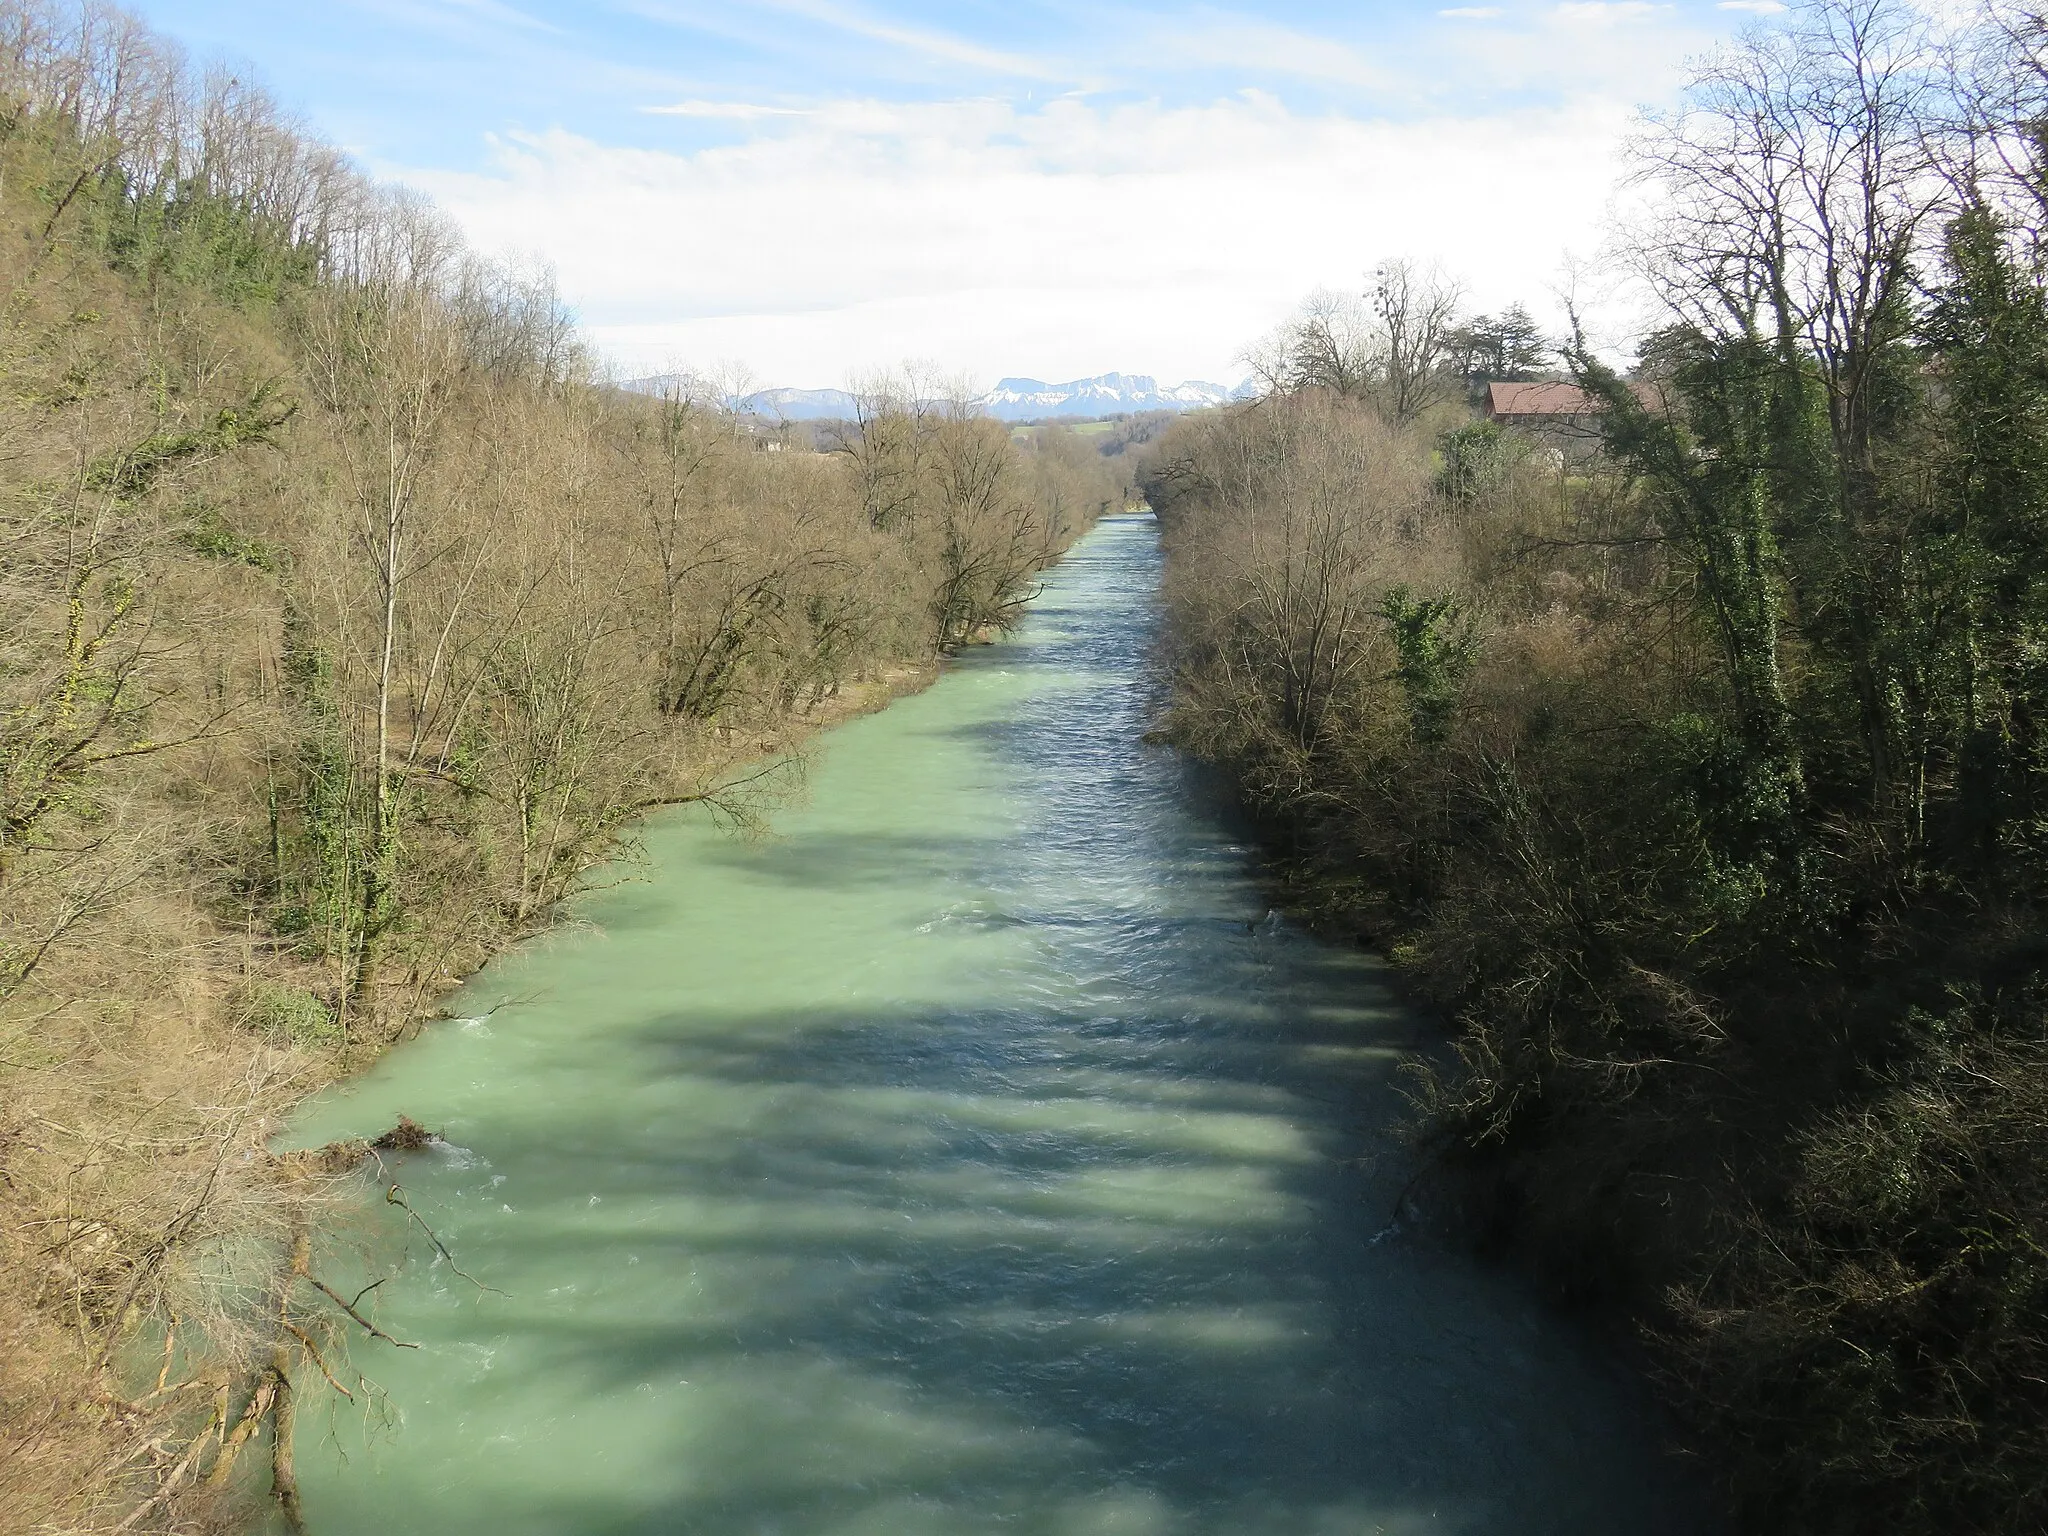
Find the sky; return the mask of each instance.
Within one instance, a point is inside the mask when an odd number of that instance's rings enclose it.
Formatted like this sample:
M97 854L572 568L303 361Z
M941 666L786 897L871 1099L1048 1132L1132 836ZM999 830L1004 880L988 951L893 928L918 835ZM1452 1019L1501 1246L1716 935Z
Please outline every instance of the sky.
M986 385L1011 374L1057 381L1114 371L1236 383L1244 351L1318 288L1358 292L1375 262L1394 255L1442 265L1481 311L1518 301L1556 325L1566 285L1618 341L1634 317L1597 264L1614 218L1621 149L1638 111L1673 101L1689 58L1781 6L1773 0L1550 0L1442 7L1385 0L1280 0L1255 7L1029 0L140 0L140 11L198 56L246 64L316 134L349 150L370 173L429 193L487 254L550 267L592 344L621 373L743 365L760 384L823 388L910 359Z

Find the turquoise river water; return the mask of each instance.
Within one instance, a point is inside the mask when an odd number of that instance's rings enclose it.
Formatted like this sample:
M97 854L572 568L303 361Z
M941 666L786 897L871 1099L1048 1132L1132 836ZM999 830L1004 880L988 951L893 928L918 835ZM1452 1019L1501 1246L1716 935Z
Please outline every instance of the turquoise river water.
M1357 1536L1657 1533L1688 1529L1692 1501L1656 1454L1639 1399L1513 1283L1385 1226L1408 1171L1386 1129L1400 1114L1392 1069L1419 1038L1368 954L1318 943L1267 914L1252 852L1188 764L1140 738L1156 710L1157 534L1149 518L1104 523L1054 572L1018 634L961 660L930 690L830 733L799 802L764 840L737 840L687 813L656 818L644 869L579 904L584 922L496 962L455 998L457 1014L301 1115L295 1142L376 1132L402 1112L446 1134L446 1144L398 1160L391 1171L485 1292L454 1274L416 1234L397 1276L363 1302L411 1351L361 1339L353 1357L389 1394L379 1414L332 1398L301 1410L297 1462L314 1536L976 1536ZM373 1201L359 1221L360 1264L379 1273L401 1258L403 1212Z

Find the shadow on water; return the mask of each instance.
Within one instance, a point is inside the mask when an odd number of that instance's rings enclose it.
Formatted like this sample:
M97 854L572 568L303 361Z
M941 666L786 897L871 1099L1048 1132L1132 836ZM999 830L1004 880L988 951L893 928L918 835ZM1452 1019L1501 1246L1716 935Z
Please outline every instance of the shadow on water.
M846 831L810 834L799 840L771 840L756 844L734 843L704 851L699 857L705 865L741 870L750 874L780 880L805 889L830 888L851 889L878 884L896 885L906 880L944 880L981 860L1002 857L1002 846L977 845L970 850L954 840L899 833Z
M378 1296L385 1324L424 1348L362 1358L389 1390L403 1424L367 1441L353 1410L331 1416L333 1456L301 1451L309 1508L320 1536L393 1531L740 1536L1271 1536L1685 1532L1690 1507L1649 1444L1635 1399L1505 1281L1382 1229L1404 1178L1390 1074L1415 1037L1368 956L1315 944L1265 915L1247 849L1193 801L1186 765L1138 740L1157 693L1133 659L1149 655L1156 553L1147 527L1102 529L1055 578L1020 641L973 656L934 691L835 734L808 807L767 843L733 843L679 822L653 841L654 879L592 903L600 933L567 936L496 966L471 992L546 996L433 1033L305 1120L308 1141L408 1112L447 1129L453 1144L408 1158L399 1175L468 1268L511 1294L480 1293L420 1255ZM398 1240L384 1207L363 1214L382 1263Z
M936 1530L1285 1532L1328 1529L1595 1531L1650 1530L1606 1464L1632 1437L1622 1420L1579 1402L1553 1423L1557 1395L1586 1396L1586 1371L1526 1304L1422 1251L1366 1241L1388 1192L1344 1127L1313 1118L1270 1068L1275 1039L1225 1049L1174 1014L1121 1022L1149 1042L1140 1066L1104 1031L1014 1050L950 1044L961 1016L807 1018L785 1043L762 1047L759 1019L726 1037L694 1017L649 1030L627 1071L651 1081L694 1080L727 1117L685 1136L622 1111L599 1137L579 1107L536 1103L492 1126L505 1153L470 1171L408 1168L470 1266L491 1277L574 1278L500 1298L437 1282L405 1312L439 1351L471 1338L500 1353L467 1410L483 1422L543 1415L542 1455L604 1454L604 1424L638 1401L667 1424L673 1482L640 1474L613 1489L470 1486L436 1526L601 1532L914 1530L917 1508ZM1300 1030L1286 1046L1303 1055L1356 1049L1354 1030ZM486 1192L513 1209L476 1221L463 1210ZM1556 1476L1597 1435L1585 1482ZM670 1278L653 1291L633 1278L643 1270ZM980 1014L977 1042L1002 1019Z

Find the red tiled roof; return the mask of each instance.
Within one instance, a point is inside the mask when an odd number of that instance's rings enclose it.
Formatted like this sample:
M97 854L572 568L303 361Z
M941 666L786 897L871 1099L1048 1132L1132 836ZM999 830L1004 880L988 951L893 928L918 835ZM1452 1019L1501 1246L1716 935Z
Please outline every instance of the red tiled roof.
M1553 382L1489 382L1487 411L1488 417L1568 416L1596 414L1604 407L1575 384Z

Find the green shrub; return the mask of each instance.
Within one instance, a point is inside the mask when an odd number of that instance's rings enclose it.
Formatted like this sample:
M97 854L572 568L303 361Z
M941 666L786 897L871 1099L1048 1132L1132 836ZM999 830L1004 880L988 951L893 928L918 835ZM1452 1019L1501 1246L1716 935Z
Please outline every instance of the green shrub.
M278 982L250 982L240 989L234 1003L234 1013L242 1026L276 1044L314 1051L334 1050L343 1042L340 1026L329 1007L309 990Z

